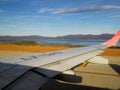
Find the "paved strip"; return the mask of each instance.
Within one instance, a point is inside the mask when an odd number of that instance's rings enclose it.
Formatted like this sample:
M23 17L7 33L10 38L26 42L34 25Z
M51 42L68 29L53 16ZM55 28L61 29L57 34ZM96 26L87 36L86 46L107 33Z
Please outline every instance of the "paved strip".
M101 73L97 72L93 72L81 71L74 71L80 73L81 73L94 74L103 75L107 75L111 76L120 77L120 75L113 74Z

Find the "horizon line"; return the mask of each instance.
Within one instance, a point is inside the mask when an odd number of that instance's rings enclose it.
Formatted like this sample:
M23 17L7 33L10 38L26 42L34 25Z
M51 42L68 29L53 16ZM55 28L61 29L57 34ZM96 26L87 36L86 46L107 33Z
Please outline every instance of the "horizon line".
M28 35L0 35L1 36L14 36L12 37L19 36L36 36L49 37L56 37L63 36L76 35L96 35L109 34L114 34L112 33L102 33L100 34L69 34L61 35L53 36L49 36L45 35L47 36L39 35L30 35L32 34Z

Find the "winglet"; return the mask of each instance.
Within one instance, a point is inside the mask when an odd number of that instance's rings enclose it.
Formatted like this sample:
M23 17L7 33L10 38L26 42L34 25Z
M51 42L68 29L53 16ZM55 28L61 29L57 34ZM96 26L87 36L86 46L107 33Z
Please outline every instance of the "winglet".
M120 38L120 30L112 37L113 38L103 43L105 46L109 47L113 46L117 44Z

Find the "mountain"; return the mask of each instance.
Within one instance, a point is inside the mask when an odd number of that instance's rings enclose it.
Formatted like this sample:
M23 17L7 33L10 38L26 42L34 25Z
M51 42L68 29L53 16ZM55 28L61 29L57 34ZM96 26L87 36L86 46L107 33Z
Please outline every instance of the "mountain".
M52 37L40 36L36 35L26 36L0 36L0 40L32 40L41 39L39 40L45 39L49 40L50 39L65 40L72 40L70 39L74 40L87 39L109 39L114 35L112 34L106 34L94 35L90 35L92 34L84 35L81 34L77 35L68 35L62 36Z
M50 37L46 37L35 35L31 35L29 36L0 36L0 40L19 40L30 39L34 40L35 39L46 39Z
M71 35L59 36L54 39L108 39L112 37L114 35L112 34L105 34L95 35L87 34L89 35L84 35L80 34L82 35Z

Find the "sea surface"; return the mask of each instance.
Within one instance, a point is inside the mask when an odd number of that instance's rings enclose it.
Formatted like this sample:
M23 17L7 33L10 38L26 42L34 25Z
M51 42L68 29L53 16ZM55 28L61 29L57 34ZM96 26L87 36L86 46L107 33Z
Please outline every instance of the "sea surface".
M65 44L78 45L92 45L101 43L105 41L106 40L41 40L39 41L45 44Z
M22 41L33 41L40 42L44 44L65 44L78 45L95 45L103 43L108 40L104 39L95 39L97 40L93 39L95 40L89 39L85 40L87 39L77 40L53 40L55 39L51 40L53 39L49 40L40 40L38 39L34 40L26 39ZM6 40L4 40L0 41L1 42L12 42L16 40L10 40L4 41ZM117 46L120 46L120 40L119 43L118 42Z
M84 39L82 40L40 40L40 42L42 42L44 44L65 44L78 45L95 45L103 43L108 40L104 39L94 40L89 39L91 40L87 39L88 40ZM120 40L119 43L118 42L117 46L120 46Z

